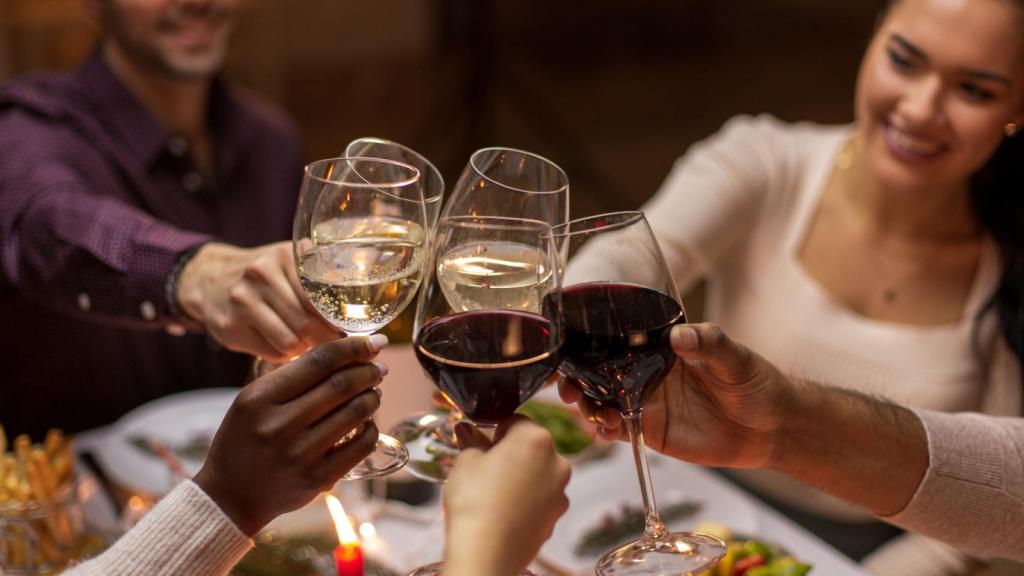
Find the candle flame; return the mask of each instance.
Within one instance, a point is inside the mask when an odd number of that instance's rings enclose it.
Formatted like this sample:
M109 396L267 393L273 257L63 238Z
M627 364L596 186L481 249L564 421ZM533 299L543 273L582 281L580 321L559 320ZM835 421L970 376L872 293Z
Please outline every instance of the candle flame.
M359 540L347 516L341 503L336 497L331 494L326 494L325 499L329 511L336 528L339 540L342 545L351 545L358 544Z

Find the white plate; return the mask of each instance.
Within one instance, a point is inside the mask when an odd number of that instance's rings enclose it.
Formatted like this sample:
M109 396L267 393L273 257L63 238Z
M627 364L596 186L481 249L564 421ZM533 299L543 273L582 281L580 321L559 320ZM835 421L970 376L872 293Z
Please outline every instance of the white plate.
M540 559L561 571L574 574L592 574L596 563L603 552L584 556L576 556L574 549L582 534L597 524L605 513L618 511L624 503L637 506L641 505L640 490L629 444L620 443L609 458L574 469L567 491L570 501L570 509L559 521L552 536L541 549ZM758 517L755 505L743 496L723 485L724 480L717 478L704 469L669 458L648 450L656 498L661 505L682 501L692 501L701 505L701 510L695 515L666 523L671 531L694 529L701 521L712 521L727 525L735 532L757 533Z
M125 415L115 423L96 448L96 456L111 479L129 489L159 496L166 494L173 486L173 477L167 466L159 457L137 447L130 442L133 437L150 437L169 447L181 446L197 436L207 435L211 440L239 390L235 388L210 388L189 391L161 398L137 408ZM193 476L202 465L202 461L180 458L187 473Z

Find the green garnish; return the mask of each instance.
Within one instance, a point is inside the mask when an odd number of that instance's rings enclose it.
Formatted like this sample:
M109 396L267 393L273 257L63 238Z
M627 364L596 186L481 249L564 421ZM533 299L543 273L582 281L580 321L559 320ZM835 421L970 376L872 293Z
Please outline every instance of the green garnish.
M530 400L520 407L518 411L549 431L554 439L556 451L560 454L576 454L590 446L593 441L592 436L580 426L578 418L574 412L564 407L544 401Z
M335 576L336 572L332 552L337 543L336 539L324 535L282 536L271 533L262 533L256 537L255 546L232 571L232 576ZM364 558L365 576L400 576L370 558Z
M644 512L641 506L624 504L618 516L608 514L603 517L599 525L586 531L575 546L574 551L577 556L589 555L606 551L616 544L643 533L645 522ZM667 523L674 520L691 516L700 511L701 505L697 503L688 501L683 501L663 507L658 511L663 522Z

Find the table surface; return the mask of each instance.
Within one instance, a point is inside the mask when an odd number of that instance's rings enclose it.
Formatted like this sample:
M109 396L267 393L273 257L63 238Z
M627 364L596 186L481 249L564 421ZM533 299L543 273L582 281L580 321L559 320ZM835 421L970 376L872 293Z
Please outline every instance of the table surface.
M814 565L813 574L836 576L855 576L865 574L858 565L814 535L724 479L703 468L656 455L654 465L671 467L672 482L662 482L656 486L656 496L661 497L668 491L677 489L685 493L686 485L703 486L705 497L710 489L713 497L743 503L744 509L754 511L756 536L779 543L798 558ZM417 507L390 503L382 509L356 495L362 487L355 483L340 483L335 489L345 502L352 502L357 515L374 516L378 537L367 543L368 553L379 556L400 571L441 559L443 530L438 499ZM424 375L408 345L393 345L381 352L380 359L388 364L389 374L383 386L384 402L376 418L381 428L385 429L404 415L429 409L433 387ZM578 465L568 491L582 489L572 483L594 482L593 474L587 475L587 467L602 466L602 476L628 479L635 484L635 473L629 452L623 444L607 460ZM282 530L330 530L329 520L321 502L315 500L310 506L281 518L270 526ZM78 450L94 449L117 430L115 425L78 435L76 446ZM532 568L541 575L564 576L571 573L560 564L547 561L543 552ZM109 526L112 521L110 507L101 504L86 507L87 512L96 524ZM730 518L715 518L728 526ZM570 509L586 504L572 501ZM94 481L86 471L85 482Z

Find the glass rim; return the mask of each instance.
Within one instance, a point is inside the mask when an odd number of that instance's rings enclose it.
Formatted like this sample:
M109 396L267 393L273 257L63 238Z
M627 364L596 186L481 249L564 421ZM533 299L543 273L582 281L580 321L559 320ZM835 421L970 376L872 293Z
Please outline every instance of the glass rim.
M424 162L440 180L441 190L437 195L423 198L425 202L434 202L443 198L444 192L444 178L440 171L428 158L411 148L405 145L389 139L377 137L359 137L350 141L345 148L345 157L352 158L372 158L361 156L352 156L350 152L350 147L357 142L367 142L375 144L386 144L400 149L410 154L415 156ZM420 178L423 179L423 174L420 170Z
M552 234L557 237L564 237L590 234L600 231L620 229L640 221L646 221L645 212L637 210L604 213L575 219L552 227ZM600 219L609 219L616 220L598 227L589 227L584 229L574 230L576 226Z
M541 232L543 236L552 234L552 227L549 223L542 220L501 216L485 216L462 215L444 217L436 226L437 231L442 227L479 228L514 231L531 231L535 230Z
M569 180L567 174L559 165L547 158L538 154L520 149L499 146L497 147L486 147L474 151L470 157L469 165L474 172L482 178L496 185L518 192L537 195L556 194L567 190L569 185ZM530 190L513 186L500 182L489 176L483 173L477 165L478 155L485 152L492 152L495 151L501 151L517 153L537 159L553 167L558 173L563 181L562 185L556 188L547 190Z
M382 158L354 156L340 156L317 160L306 165L303 170L305 176L325 184L357 188L380 189L397 189L413 184L421 179L421 173L416 167L400 161ZM403 180L382 183L360 182L341 182L325 178L312 173L311 169L325 164L358 161L376 162L383 164L388 164L412 171L413 175ZM419 196L422 198L422 191Z

